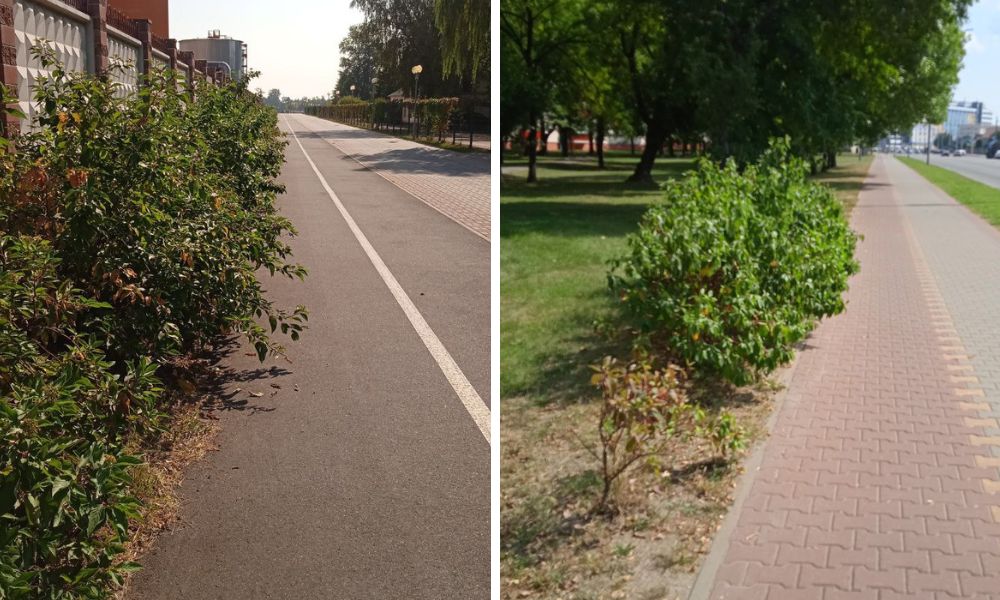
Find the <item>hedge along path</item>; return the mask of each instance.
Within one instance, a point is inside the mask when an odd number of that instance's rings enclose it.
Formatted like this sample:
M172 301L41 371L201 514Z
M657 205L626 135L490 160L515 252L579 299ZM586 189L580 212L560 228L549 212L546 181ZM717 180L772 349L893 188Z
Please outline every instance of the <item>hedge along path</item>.
M305 149L294 130L285 119L286 125L300 150L324 189L336 207L371 262L453 389L486 440L491 444L490 431L491 412L446 348L424 318L340 200Z

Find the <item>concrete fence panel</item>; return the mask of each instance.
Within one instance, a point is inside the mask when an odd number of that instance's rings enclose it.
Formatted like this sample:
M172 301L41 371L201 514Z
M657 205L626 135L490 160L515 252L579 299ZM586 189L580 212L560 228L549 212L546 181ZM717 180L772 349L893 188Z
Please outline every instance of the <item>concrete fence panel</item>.
M14 30L16 44L17 92L19 108L30 118L21 126L26 128L37 112L32 99L35 82L39 76L47 76L48 72L31 50L41 43L48 44L68 72L88 72L88 27L90 19L86 14L69 6L53 0L14 0Z
M123 96L134 93L138 88L140 72L144 72L143 57L143 48L140 41L109 25L108 30L108 54L110 69L110 77L120 85L118 93ZM118 67L114 67L117 63Z
M152 34L149 20L132 19L108 5L108 0L0 0L0 83L17 96L18 107L28 118L19 124L14 120L0 121L0 132L29 128L37 113L33 100L35 81L50 74L33 55L32 48L41 43L47 44L67 71L109 76L120 85L119 93L123 96L136 92L142 81L142 75L153 68L175 68L181 75L179 84L191 90L196 77L204 78L206 67L203 60L196 63L193 53L178 50L177 40L160 38ZM107 69L112 65L124 65L124 68Z

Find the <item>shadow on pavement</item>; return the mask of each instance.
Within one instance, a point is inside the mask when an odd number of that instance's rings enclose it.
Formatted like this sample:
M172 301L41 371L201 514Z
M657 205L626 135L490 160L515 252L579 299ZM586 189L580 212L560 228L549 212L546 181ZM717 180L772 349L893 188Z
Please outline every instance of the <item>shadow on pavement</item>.
M490 175L489 156L451 153L428 147L394 149L368 154L352 154L353 157L383 171L402 174L414 174L425 173L446 176L462 177L472 175ZM342 140L375 140L383 141L382 136L377 137L363 131L341 130L330 130L299 133L299 137L307 139L321 139L333 141Z

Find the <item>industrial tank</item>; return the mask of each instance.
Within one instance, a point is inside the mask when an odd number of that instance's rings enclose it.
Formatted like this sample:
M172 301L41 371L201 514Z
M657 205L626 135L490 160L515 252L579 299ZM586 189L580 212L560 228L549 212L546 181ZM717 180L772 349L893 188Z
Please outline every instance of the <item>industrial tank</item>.
M196 60L205 60L211 63L224 63L230 67L233 79L237 79L245 75L246 71L247 48L244 42L222 35L218 29L209 32L207 38L200 38L180 40L179 45L181 50L193 52Z

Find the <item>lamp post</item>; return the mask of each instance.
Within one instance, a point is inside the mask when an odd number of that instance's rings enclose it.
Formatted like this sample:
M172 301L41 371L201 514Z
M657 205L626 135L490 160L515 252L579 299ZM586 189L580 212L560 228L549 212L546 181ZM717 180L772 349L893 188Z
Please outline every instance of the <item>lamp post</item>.
M375 111L374 102L376 98L376 86L378 82L378 77L376 76L371 78L371 85L370 100L372 104L371 107L371 119L373 127L377 130L379 129L376 119Z
M413 129L413 137L416 139L417 126L416 121L416 103L419 98L419 76L422 71L422 65L417 64L410 69L415 78L414 92L413 113L411 118L411 122Z
M927 126L927 135L926 158L926 164L930 165L930 156L931 134L931 125L928 119Z
M353 98L355 95L356 85L352 84L349 89L350 89L350 94ZM350 111L352 113L357 109L355 108L351 108ZM352 121L356 122L356 119L352 119ZM353 113L352 116L354 116Z

